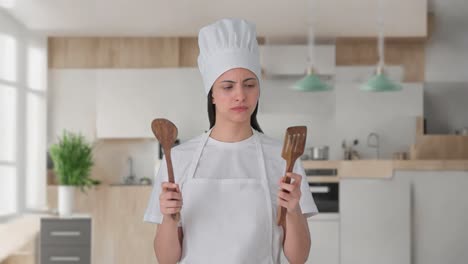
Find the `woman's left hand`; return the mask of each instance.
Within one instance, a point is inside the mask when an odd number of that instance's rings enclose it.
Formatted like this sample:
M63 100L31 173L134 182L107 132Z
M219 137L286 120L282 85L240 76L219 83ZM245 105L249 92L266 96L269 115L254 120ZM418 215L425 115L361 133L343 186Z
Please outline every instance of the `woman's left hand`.
M300 207L299 203L301 196L301 187L300 189L301 184L302 176L298 174L292 173L286 173L286 175L280 178L279 184L280 188L278 192L278 197L277 201L279 205L286 208L288 213L300 211ZM290 184L284 182L287 176L293 179Z

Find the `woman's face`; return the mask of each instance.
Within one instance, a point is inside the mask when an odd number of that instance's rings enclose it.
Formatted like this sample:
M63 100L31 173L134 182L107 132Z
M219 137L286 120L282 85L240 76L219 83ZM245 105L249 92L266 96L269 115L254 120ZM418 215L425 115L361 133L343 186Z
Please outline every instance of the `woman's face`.
M242 68L236 68L227 71L220 76L218 78L213 85L212 92L212 101L215 106L217 120L221 118L227 121L239 123L246 122L250 122L250 115L254 112L259 96L259 85L255 74L249 70Z

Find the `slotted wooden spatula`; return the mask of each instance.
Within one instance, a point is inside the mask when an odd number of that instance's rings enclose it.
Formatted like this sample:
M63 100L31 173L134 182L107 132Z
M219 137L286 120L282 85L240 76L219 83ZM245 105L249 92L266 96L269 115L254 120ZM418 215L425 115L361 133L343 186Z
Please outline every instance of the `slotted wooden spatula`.
M173 183L175 182L173 169L171 157L171 149L175 142L177 138L178 131L176 126L170 121L166 119L162 118L152 120L151 126L153 133L158 140L162 147L164 151L167 166L168 174L168 178L169 182ZM173 219L178 222L180 218L180 214L176 213L171 215Z
M302 155L304 151L307 134L307 126L296 126L292 127L288 127L285 134L284 142L281 156L286 160L286 172L292 172L294 167L295 161ZM286 209L278 204L277 217L277 225L283 225L285 220L286 213ZM290 177L286 177L284 182L288 183L292 182Z

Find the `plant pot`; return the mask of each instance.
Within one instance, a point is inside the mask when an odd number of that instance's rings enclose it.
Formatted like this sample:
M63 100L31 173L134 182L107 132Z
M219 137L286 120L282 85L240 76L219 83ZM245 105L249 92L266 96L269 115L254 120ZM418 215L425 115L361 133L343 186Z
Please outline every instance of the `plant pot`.
M74 198L75 186L61 185L60 185L58 189L58 210L59 216L64 217L71 216L72 214L74 202Z

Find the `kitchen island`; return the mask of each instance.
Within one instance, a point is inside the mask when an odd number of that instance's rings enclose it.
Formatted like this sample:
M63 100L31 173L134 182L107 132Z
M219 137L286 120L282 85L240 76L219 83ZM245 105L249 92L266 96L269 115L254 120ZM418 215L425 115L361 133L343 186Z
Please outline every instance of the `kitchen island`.
M321 214L309 220L312 243L311 253L308 263L322 263L320 259L344 264L351 263L463 263L468 257L468 251L464 250L468 245L468 232L464 231L468 218L468 193L465 189L468 185L468 160L422 161L405 160L401 161L387 160L362 160L358 161L302 161L305 168L336 168L338 173L337 180L340 185L340 214ZM153 240L156 229L155 225L144 223L142 219L153 186L103 185L92 189L86 194L76 192L75 213L89 213L93 218L92 259L94 263L156 263L153 248ZM48 186L48 200L51 208L56 208L57 186Z
M136 185L132 186L127 185L115 186L101 185L88 190L86 194L79 191L75 191L75 206L74 213L88 213L92 218L92 263L112 263L117 264L140 263L156 263L153 248L153 241L156 229L156 225L148 224L143 221L143 216L153 186ZM57 208L57 194L58 190L57 186L48 186L47 193L49 208Z
M465 227L468 222L468 193L466 189L468 185L468 160L362 160L358 161L304 161L304 168L337 168L340 187L340 245L339 256L341 264L356 263L414 263L418 264L447 263L465 263L468 258L468 232Z

